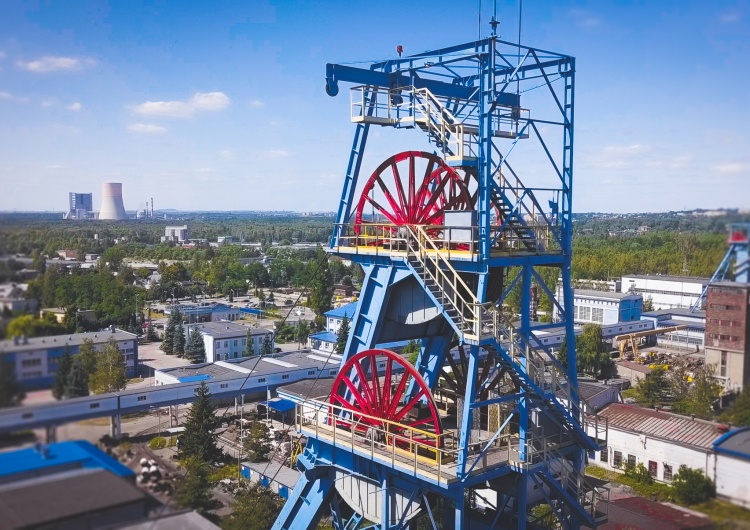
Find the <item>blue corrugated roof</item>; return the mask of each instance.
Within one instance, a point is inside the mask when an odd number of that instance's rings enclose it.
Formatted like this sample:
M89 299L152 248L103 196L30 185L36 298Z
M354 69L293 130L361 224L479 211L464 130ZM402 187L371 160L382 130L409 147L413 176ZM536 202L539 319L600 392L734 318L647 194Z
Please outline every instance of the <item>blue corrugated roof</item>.
M8 477L22 474L26 475L42 469L47 472L51 469L57 467L68 469L76 466L86 468L102 468L118 476L124 477L133 476L134 472L114 459L110 457L89 442L82 440L78 441L68 441L45 445L43 451L35 448L24 449L0 454L0 477Z
M186 376L178 378L181 383L185 383L203 381L211 379L211 376L207 374L199 374L197 375Z
M326 317L338 318L342 318L345 314L350 320L354 315L358 302L351 302L351 303L344 305L332 310L325 313Z
M716 440L713 445L715 452L750 460L750 428L745 427L728 432Z
M327 331L323 331L308 335L309 338L323 341L328 342L337 342L337 334Z

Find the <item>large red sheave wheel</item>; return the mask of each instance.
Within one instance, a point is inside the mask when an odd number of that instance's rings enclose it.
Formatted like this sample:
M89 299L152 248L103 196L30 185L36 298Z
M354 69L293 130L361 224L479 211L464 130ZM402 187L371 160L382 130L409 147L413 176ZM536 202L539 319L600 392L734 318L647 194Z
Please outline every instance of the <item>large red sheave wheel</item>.
M375 170L366 183L357 205L355 217L355 226L362 225L369 206L373 215L384 218L386 222L397 226L408 225L443 225L445 210L471 210L473 206L472 198L466 183L457 172L436 155L419 151L407 151L394 155L386 160Z
M369 427L374 427L388 433L407 437L412 436L404 427L410 427L437 435L443 434L437 409L428 386L417 370L403 357L389 350L379 349L371 349L356 354L343 365L333 384L330 401L332 405L341 406L350 417L336 423L350 425L355 424L357 430L365 430ZM442 446L438 437L424 436L415 436L423 444L434 446ZM407 395L409 387L413 387L411 394Z

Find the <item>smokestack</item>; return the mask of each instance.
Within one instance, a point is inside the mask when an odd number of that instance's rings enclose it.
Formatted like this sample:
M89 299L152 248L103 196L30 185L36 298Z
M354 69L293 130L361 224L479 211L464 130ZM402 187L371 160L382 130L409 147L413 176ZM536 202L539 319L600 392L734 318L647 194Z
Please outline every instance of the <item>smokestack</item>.
M128 218L124 206L122 196L122 183L102 183L102 201L98 219L109 220L125 220Z
M151 217L155 216L154 215L153 198L152 196L151 198Z

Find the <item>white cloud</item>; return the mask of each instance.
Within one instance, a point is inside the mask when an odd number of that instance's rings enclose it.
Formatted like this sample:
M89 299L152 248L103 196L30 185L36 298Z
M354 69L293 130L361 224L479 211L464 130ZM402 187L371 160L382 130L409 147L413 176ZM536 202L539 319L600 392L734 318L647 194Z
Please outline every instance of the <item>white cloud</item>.
M54 106L54 100L50 99L44 99L43 101L42 99L41 106L44 108L48 108Z
M726 174L733 174L746 172L750 172L750 164L746 164L735 162L733 163L726 163L717 165L712 168L715 172Z
M225 159L229 160L234 158L234 153L229 149L225 149L219 152L219 156Z
M197 93L191 98L185 101L148 101L135 106L133 109L136 113L146 116L155 116L177 118L185 118L193 116L198 111L217 111L225 109L230 104L230 99L222 92L212 92L210 93Z
M262 101L257 99L252 101L249 104L250 107L255 108L260 108L264 107L265 103Z
M73 57L66 57L46 56L35 60L26 62L22 61L18 61L18 65L22 68L30 72L37 73L44 73L56 71L73 71L82 69L83 67L93 65L94 61L87 59L81 59Z
M67 106L67 109L73 111L80 111L82 108L82 106L80 102L74 102Z
M726 24L730 24L738 21L742 18L739 13L735 11L731 11L721 14L719 17L719 21Z
M268 152L268 156L271 158L285 158L291 155L290 154L289 152L285 150L272 150Z
M45 169L62 169L64 166L60 164L52 164L44 166Z
M7 55L5 52L1 51L0 51L0 60L4 59L8 56Z
M160 134L164 133L168 130L163 127L157 125L151 124L136 123L128 126L127 129L132 132L147 134Z
M16 96L11 93L7 91L0 91L0 100L10 101L18 103L24 103L28 102L28 98L24 97Z
M207 167L201 167L203 168L198 168L194 170L196 173L205 174L211 173L215 173L217 171L213 168Z
M569 12L569 15L579 27L586 28L591 28L600 26L602 22L601 18L589 11L581 9L574 9Z

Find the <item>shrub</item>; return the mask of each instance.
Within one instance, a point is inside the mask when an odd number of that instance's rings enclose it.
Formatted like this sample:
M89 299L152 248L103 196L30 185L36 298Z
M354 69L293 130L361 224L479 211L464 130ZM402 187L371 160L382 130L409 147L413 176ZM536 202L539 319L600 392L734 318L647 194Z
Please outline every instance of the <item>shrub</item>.
M626 464L624 470L624 474L634 480L638 483L648 485L653 484L654 481L653 478L643 464L644 463L639 463L635 466L630 464Z
M149 448L153 450L163 449L170 445L168 440L164 437L155 437L149 441Z
M715 486L711 479L705 476L700 470L689 468L683 464L675 476L673 482L675 496L682 502L689 505L697 504L708 501L709 499L714 498L716 493Z

